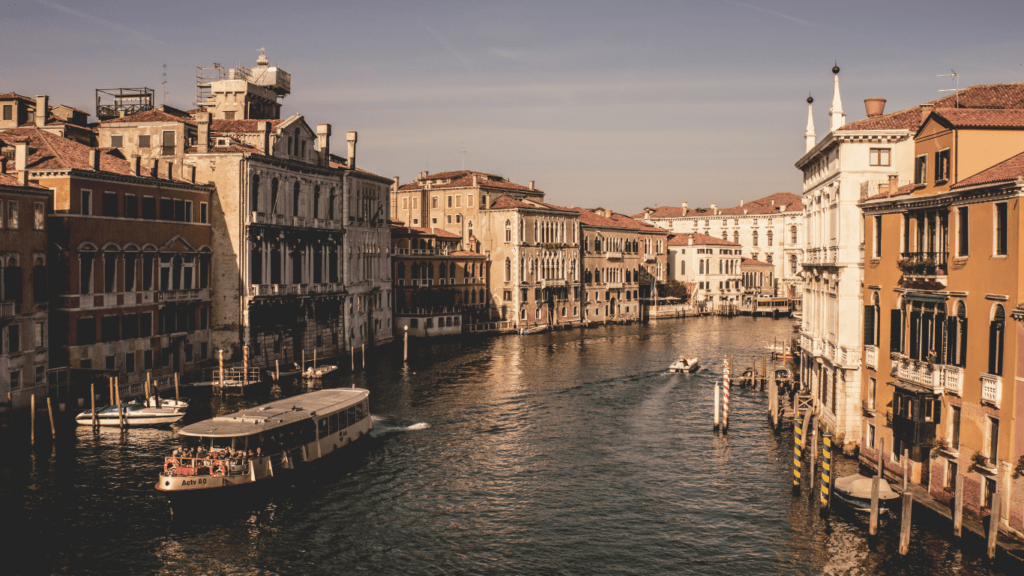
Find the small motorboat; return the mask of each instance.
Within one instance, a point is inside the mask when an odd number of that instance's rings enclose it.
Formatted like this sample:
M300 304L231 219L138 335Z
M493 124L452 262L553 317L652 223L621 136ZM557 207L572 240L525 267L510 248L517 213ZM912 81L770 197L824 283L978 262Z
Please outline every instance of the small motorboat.
M308 367L302 374L302 378L305 380L316 380L320 379L325 375L338 369L338 367L334 365L322 365L315 367Z
M872 478L858 474L835 479L834 489L836 497L845 504L854 510L860 512L870 512L871 506ZM879 514L888 512L889 502L899 498L899 494L892 490L887 481L879 478Z
M699 358L695 357L689 357L681 356L674 362L669 367L670 372L677 373L691 373L697 371L699 368Z
M187 400L159 399L155 396L150 398L149 407L142 398L121 403L122 414L126 425L132 427L166 425L180 421L185 415L188 405ZM97 421L100 426L119 426L120 424L117 405L110 405L97 409ZM87 410L76 416L76 422L80 425L92 425L92 410Z
M542 333L548 331L548 325L544 324L531 327L524 327L520 329L520 335L526 335L537 334Z
M761 381L757 370L751 367L743 371L740 377L740 384L746 386L755 386L759 385Z

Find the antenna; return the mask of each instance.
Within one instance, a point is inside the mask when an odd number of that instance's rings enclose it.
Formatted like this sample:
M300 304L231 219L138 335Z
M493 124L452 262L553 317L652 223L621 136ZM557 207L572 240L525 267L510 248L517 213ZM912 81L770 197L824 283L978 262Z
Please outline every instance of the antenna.
M950 74L940 74L936 77L954 77L956 84L956 88L952 89L940 89L939 92L955 91L955 107L959 108L958 104L959 82L959 75L952 68Z
M163 67L162 84L163 92L162 105L166 105L167 87L167 77L166 70L167 66L164 62Z

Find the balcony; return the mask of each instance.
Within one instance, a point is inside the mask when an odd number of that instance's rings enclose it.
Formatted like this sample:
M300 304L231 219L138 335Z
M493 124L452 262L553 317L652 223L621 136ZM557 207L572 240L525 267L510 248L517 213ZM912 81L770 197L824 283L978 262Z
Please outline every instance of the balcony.
M605 253L606 260L621 260L623 257L623 253L620 251L610 251Z
M877 362L878 348L875 346L864 346L865 359L865 363L868 368L873 369L877 369Z
M253 211L252 214L251 222L255 224L283 226L301 227L331 230L342 230L342 222L335 220L300 217L292 217L275 214L270 214Z
M933 282L945 287L947 279L948 267L948 252L903 252L897 264L905 279L910 280Z
M644 260L645 263L652 263L657 261L658 254L651 253L645 255Z
M875 406L873 402L869 400L862 400L862 409L863 413L867 416L874 416L876 411Z
M0 318L13 318L16 314L16 306L14 301L2 301L0 304Z
M607 289L620 289L624 287L624 284L621 282L608 282L604 284Z
M563 287L567 286L567 281L564 279L546 279L541 281L541 287L546 288Z
M157 292L157 302L162 303L169 303L209 300L209 289L189 289L187 290L161 290Z
M860 183L860 200L863 200L881 193L890 193L890 185L888 180L877 180ZM900 186L913 183L913 180L899 180L897 185Z
M894 436L901 439L903 442L912 446L926 446L931 444L935 436L936 425L935 422L929 422L912 420L900 415L893 415L891 418L891 426Z
M913 360L901 356L892 360L892 375L902 380L920 385L937 394L947 392L959 395L962 393L963 369L955 366L935 364Z
M300 284L252 284L251 294L254 296L273 296L296 295L300 295L304 293L308 293L308 287Z
M982 384L982 391L981 398L982 402L987 403L999 409L1001 401L1002 383L1002 376L987 374L982 374L981 378Z
M312 294L328 294L342 292L344 291L342 284L337 282L331 283L315 283L306 285L307 293Z
M836 347L834 362L839 365L848 367L857 368L860 366L860 352L857 350L849 348L845 346Z
M433 284L433 279L417 279L413 278L412 281L412 286L428 287Z

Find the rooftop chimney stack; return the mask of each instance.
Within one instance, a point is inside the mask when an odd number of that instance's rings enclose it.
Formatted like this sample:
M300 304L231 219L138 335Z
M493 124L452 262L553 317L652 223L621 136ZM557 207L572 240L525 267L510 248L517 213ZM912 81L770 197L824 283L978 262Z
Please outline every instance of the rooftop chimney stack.
M259 152L265 156L271 156L270 145L270 141L271 123L268 121L258 121L257 126L259 134Z
M209 153L210 141L210 131L211 113L207 112L201 112L197 114L198 133L197 152L200 154L205 154Z
M0 156L0 174L6 173L7 171L7 161L6 157L2 156Z
M89 166L90 170L95 171L99 171L100 159L99 161L100 151L97 149L93 148L89 150Z
M921 112L921 123L923 123L928 116L933 110L933 104L920 104Z
M531 180L530 182L529 180L529 188L530 190L534 190L535 188L535 181Z
M175 164L175 160L170 160L166 162L166 175L168 180L173 180L173 173Z
M888 176L889 193L889 197L895 195L898 191L898 174L892 174Z
M183 175L184 179L193 184L195 183L196 179L196 165L190 165L188 166L183 166Z
M883 115L884 113L884 107L886 102L886 98L867 98L864 100L867 117L871 118Z
M356 167L356 154L357 132L353 131L349 131L346 135L346 138L348 146L348 168L354 170Z
M148 176L152 178L158 178L159 163L159 159L152 159L149 161L148 172L149 172Z
M48 95L37 95L36 98L35 125L39 127L45 126L49 108L48 103Z
M137 155L133 155L130 160L131 164L132 175L136 177L140 176L141 166L141 156Z
M400 178L399 176L395 176L393 177L394 183L394 189L397 193L400 187Z
M27 163L29 151L29 143L25 141L15 143L15 168L18 173L18 181L21 186L28 186L28 176Z
M332 133L331 124L317 124L317 131L320 161L320 165L327 167L330 163L330 138Z

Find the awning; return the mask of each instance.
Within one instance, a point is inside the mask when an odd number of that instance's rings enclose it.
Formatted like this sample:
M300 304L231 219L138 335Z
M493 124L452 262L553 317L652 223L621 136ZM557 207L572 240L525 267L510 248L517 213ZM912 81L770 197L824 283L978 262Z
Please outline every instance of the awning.
M902 380L897 379L887 383L908 393L919 395L926 395L933 396L937 395L935 391L932 388L923 386L922 385Z
M922 293L908 292L904 295L907 300L931 303L943 303L947 300L948 296L939 294L929 293Z

